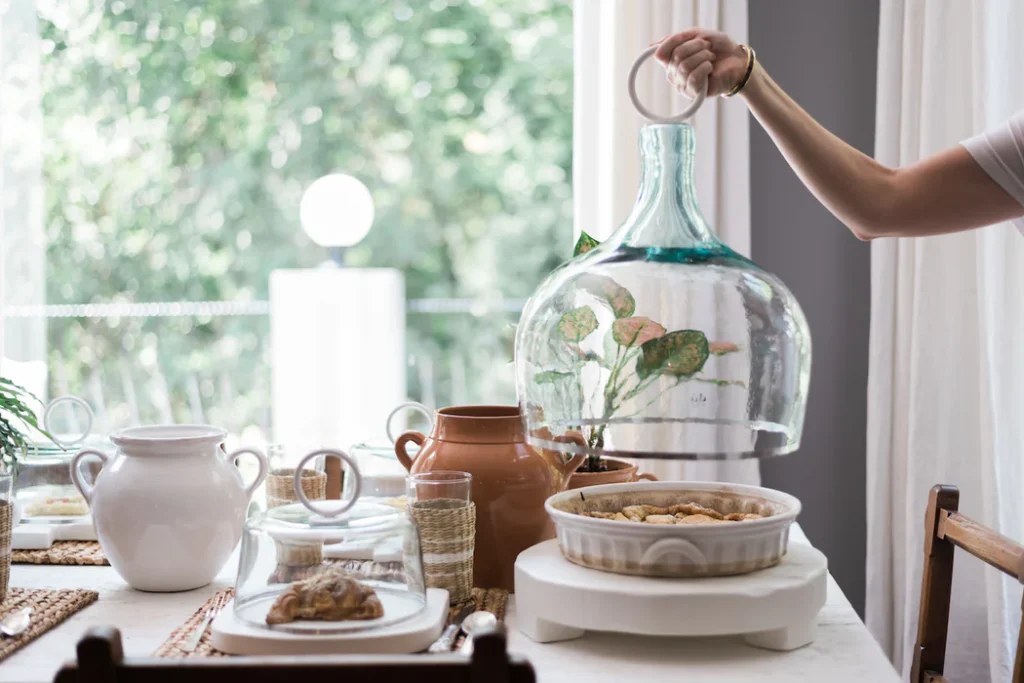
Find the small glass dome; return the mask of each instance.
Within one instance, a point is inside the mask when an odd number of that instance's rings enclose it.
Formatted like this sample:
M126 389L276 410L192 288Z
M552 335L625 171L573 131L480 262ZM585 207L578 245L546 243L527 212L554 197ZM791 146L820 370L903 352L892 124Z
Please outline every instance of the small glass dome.
M397 458L393 443L382 440L365 442L351 446L350 453L356 460L362 475L362 497L364 501L369 497L399 497L405 495L405 480L408 473ZM346 472L343 476L343 485L342 498L350 498L353 480ZM411 457L413 449L409 448Z
M330 633L378 628L404 621L422 613L426 606L426 591L418 532L400 504L381 498L361 499L361 475L354 459L343 452L327 449L307 455L295 470L300 473L310 460L321 455L340 457L347 466L347 476L353 480L351 498L335 501L309 501L297 481L295 491L299 502L277 507L249 518L244 525L233 609L237 618L250 625L282 631L307 634Z
M89 514L87 504L71 481L70 470L71 461L80 448L87 447L113 453L115 449L106 437L92 433L93 414L86 401L74 396L61 396L47 403L42 416L42 428L52 436L53 440L36 433L18 463L18 474L15 484L15 492L25 514L24 522L49 524L74 521ZM80 463L82 470L89 473L89 480L95 480L103 463L97 460ZM61 510L60 515L51 511Z
M434 413L426 406L417 402L405 402L395 407L388 416L385 422L385 429L387 440L371 440L350 446L350 452L355 458L362 474L362 489L364 501L368 496L379 497L404 497L408 472L398 459L395 449L396 432L401 435L402 430L393 428L393 421L399 415L407 411L418 412L427 421L427 427L421 430L428 435L433 427ZM347 499L351 491L351 478L345 475L342 496ZM406 444L405 449L410 458L414 459L419 450L419 446L412 444Z
M570 453L668 459L729 459L785 454L800 446L810 373L811 342L806 320L795 298L780 280L720 242L699 211L693 175L694 131L688 124L656 124L641 129L642 179L637 201L622 227L601 245L583 235L574 259L550 274L527 303L517 330L515 356L518 394L528 441L535 446Z

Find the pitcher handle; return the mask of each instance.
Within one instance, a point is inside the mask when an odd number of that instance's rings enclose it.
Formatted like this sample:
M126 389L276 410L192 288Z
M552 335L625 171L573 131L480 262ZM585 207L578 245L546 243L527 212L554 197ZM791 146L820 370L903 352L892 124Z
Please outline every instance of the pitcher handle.
M246 488L246 493L247 499L251 499L252 495L265 478L268 470L268 462L265 454L253 448L244 447L233 451L228 457L229 461L234 465L238 457L246 454L250 454L257 458L258 464L258 472L256 477L252 483Z
M639 472L633 477L633 481L639 481L643 480L650 481L660 481L656 475L649 473L643 472Z
M74 485L90 507L94 485L89 485L85 480L80 470L80 466L85 457L94 456L100 459L103 463L104 468L109 462L109 455L101 451L94 449L83 449L76 454L73 459L70 466L70 476Z
M586 454L580 453L575 455L562 466L561 473L562 478L561 487L562 491L567 488L572 474L576 471L586 458ZM573 443L582 447L587 447L587 442L583 435L575 431L568 431L563 435L555 437L554 441L562 443Z
M400 463L404 466L407 471L411 471L415 459L407 453L406 446L410 441L422 447L426 440L426 436L420 432L416 431L407 431L399 436L394 445L395 454Z

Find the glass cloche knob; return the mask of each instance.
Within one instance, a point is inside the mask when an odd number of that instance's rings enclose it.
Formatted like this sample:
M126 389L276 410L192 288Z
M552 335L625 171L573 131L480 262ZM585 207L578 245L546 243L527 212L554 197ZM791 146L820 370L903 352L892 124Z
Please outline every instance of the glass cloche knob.
M643 126L640 135L642 174L637 201L623 225L601 245L583 235L575 258L550 274L527 303L517 330L515 356L518 395L529 444L568 453L666 459L734 459L790 453L800 445L810 375L811 339L800 304L780 280L722 243L707 224L698 206L694 180L694 130L687 123L659 123ZM646 51L630 73L632 82L639 63L654 51Z

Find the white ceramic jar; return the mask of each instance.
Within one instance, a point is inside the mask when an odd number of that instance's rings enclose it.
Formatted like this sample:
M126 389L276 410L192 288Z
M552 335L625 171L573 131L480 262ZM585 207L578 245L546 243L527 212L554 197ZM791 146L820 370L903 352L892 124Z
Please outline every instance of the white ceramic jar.
M209 584L226 562L239 540L249 499L264 478L268 467L265 455L252 449L240 449L228 455L220 448L228 433L221 428L202 425L168 425L126 428L110 436L118 451L112 456L93 449L80 450L71 463L71 479L88 502L99 542L114 569L134 588L145 591L166 592L190 590ZM247 487L234 463L241 454L251 454L258 459L259 469L255 480ZM84 481L78 465L89 456L101 459L104 464L93 486Z

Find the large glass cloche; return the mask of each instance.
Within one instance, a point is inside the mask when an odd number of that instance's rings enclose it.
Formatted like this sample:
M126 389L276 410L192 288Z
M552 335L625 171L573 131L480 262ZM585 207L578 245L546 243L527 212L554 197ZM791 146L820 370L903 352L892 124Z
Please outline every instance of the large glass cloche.
M527 303L517 330L515 356L518 394L528 441L533 445L569 453L604 454L638 458L721 459L756 457L789 453L800 445L810 373L811 342L806 320L797 301L781 280L720 242L698 208L694 179L695 130L687 123L655 123L641 128L642 177L636 203L622 226L601 245L582 237L575 258L550 274Z

